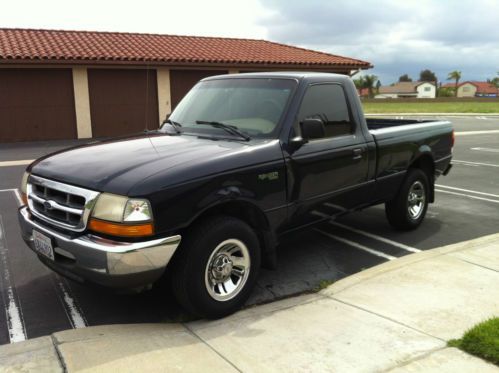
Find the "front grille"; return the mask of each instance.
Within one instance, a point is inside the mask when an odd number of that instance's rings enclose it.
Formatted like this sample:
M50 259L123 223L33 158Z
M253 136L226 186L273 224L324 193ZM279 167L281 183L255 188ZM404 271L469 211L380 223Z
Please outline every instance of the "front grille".
M81 231L85 229L91 209L99 193L92 191L32 175L28 181L27 192L29 207L33 214L39 218L49 223L59 227L76 231Z

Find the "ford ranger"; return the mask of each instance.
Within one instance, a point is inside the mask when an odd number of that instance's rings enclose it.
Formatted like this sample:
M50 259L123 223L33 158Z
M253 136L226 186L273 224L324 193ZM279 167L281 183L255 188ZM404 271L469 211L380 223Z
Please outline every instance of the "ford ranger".
M387 220L396 229L409 230L418 227L424 219L428 204L434 201L434 180L450 170L454 135L451 123L444 121L365 119L354 84L348 76L323 73L284 72L225 75L203 79L187 94L159 129L123 138L91 143L49 155L35 161L27 169L22 181L22 195L25 202L18 214L24 240L45 265L70 279L118 288L142 288L156 282L167 274L176 298L187 311L203 317L216 318L232 313L243 305L255 284L261 266L274 267L276 260L276 247L283 236L292 231L376 204L385 204Z

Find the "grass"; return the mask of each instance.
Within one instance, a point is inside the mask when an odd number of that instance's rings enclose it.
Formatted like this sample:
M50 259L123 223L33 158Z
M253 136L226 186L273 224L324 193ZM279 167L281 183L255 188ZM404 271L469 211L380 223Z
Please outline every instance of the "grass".
M318 292L326 288L331 285L336 281L334 280L321 280L317 286L313 289L313 291Z
M368 114L387 113L499 113L499 101L489 102L475 102L477 101L466 102L402 102L395 100L386 101L380 99L379 102L363 102L364 112Z
M451 347L456 347L464 351L489 361L499 366L499 317L495 317L479 324L467 331L461 339L448 341L448 345Z

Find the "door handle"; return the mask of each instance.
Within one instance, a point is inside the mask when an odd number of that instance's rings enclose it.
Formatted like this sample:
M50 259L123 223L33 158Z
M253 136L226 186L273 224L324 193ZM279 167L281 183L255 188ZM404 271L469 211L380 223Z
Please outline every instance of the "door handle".
M355 148L357 149L353 149L353 159L356 160L362 159L362 157L363 149L361 148Z

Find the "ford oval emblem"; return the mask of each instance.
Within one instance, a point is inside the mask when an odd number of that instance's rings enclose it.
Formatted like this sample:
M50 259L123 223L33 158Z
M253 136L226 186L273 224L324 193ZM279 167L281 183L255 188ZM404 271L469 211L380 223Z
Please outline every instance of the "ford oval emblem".
M53 206L51 201L45 201L43 204L44 208L48 210L50 210L54 207Z

